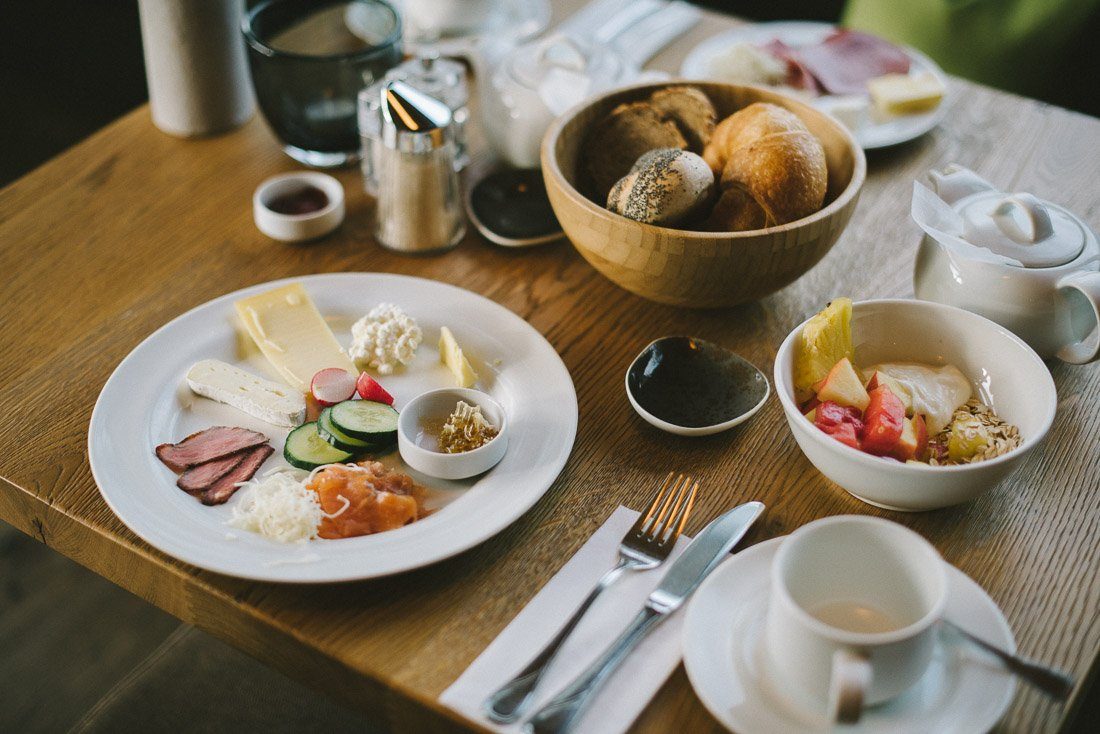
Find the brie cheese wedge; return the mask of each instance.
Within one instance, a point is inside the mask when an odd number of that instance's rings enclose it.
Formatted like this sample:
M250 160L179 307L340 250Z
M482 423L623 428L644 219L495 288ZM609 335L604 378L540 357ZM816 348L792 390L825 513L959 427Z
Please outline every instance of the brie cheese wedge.
M306 407L305 396L286 385L261 378L222 361L207 358L193 365L186 375L187 384L194 393L230 406L273 425L291 427L299 425L304 421Z

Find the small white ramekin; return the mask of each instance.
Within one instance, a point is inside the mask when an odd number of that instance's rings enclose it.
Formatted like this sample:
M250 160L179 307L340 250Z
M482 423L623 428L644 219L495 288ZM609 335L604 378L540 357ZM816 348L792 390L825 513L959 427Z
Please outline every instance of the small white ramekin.
M442 479L463 479L486 472L500 461L506 452L508 440L508 423L504 410L494 399L481 391L464 388L443 388L423 393L408 403L401 411L398 423L398 446L401 457L411 468L430 476ZM471 451L453 454L438 452L419 446L416 439L423 416L447 416L452 412L459 400L480 407L485 418L492 424L498 427L498 435L485 445Z
M273 239L286 242L298 242L316 239L328 234L341 225L345 215L345 196L343 186L333 177L319 172L303 171L274 176L263 181L253 194L253 211L255 223L262 233ZM310 186L320 189L328 199L328 205L315 212L296 215L279 213L268 207L275 198L305 187Z

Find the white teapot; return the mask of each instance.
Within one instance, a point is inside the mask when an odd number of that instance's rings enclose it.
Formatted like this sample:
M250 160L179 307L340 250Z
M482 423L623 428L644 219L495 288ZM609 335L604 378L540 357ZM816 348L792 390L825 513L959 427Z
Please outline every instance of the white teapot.
M1040 355L1079 365L1100 358L1100 243L1090 227L1064 208L1025 193L1006 194L970 170L952 165L943 172L929 172L933 191L915 182L912 215L925 232L916 259L914 281L916 297L962 307L1003 325L1026 341Z
M481 84L482 121L489 143L500 157L511 166L522 168L540 167L540 147L543 136L555 118L573 105L624 82L632 75L621 57L609 48L561 34L554 35L518 46L501 60L485 84Z

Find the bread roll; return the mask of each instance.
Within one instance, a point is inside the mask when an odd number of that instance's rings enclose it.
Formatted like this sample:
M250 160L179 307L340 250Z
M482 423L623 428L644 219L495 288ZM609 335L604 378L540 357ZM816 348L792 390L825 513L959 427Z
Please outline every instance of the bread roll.
M674 122L693 152L701 154L714 132L717 120L717 113L710 99L698 88L687 86L673 86L656 91L649 97L649 102L663 118Z
M690 218L705 208L710 201L714 186L714 174L704 160L695 153L674 148L652 150L641 156L629 173L613 186L607 201L607 209L636 221L664 226L669 226Z
M619 105L607 117L595 124L585 141L582 149L583 161L593 184L593 196L598 201L605 201L612 186L629 172L631 168L644 153L657 148L685 148L689 145L673 121L664 119L653 106L646 101Z
M721 176L730 153L748 143L765 135L799 130L807 131L806 127L796 115L788 110L775 104L758 102L751 104L726 118L716 127L710 141L703 152L703 156L717 176Z
M765 228L767 224L767 215L746 190L740 186L735 185L723 190L703 228L710 231L746 231Z
M775 105L756 102L724 120L717 126L703 157L713 170L720 170L720 197L705 226L712 231L743 231L784 224L807 216L819 210L823 204L827 186L827 170L824 149L819 141L792 112Z

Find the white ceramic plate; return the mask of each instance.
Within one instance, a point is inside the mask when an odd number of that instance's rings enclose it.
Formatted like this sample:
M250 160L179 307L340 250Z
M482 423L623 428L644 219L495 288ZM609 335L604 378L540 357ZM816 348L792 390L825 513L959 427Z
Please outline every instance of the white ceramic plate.
M217 298L178 317L147 338L124 359L104 386L93 413L89 431L89 456L94 477L106 502L127 526L151 545L189 564L228 575L264 581L317 583L366 579L414 569L454 555L492 537L527 511L553 483L569 456L575 436L578 412L575 390L567 370L552 346L530 325L500 305L468 291L433 281L391 274L343 273L300 277L258 285ZM419 322L426 336L413 363L401 373L379 379L395 397L398 409L421 391L455 385L452 375L440 364L436 343L441 325L450 327L482 378L478 386L493 397L508 414L510 439L508 450L501 462L484 476L458 482L440 481L410 472L419 482L433 489L431 501L439 511L404 528L365 537L285 545L225 524L240 493L223 506L207 507L175 487L176 476L155 458L154 447L214 425L239 425L266 433L276 451L259 472L285 465L281 451L286 432L226 406L192 395L183 380L188 367L202 358L217 358L276 380L277 376L258 352L244 354L234 324L233 300L293 281L301 282L346 347L350 325L380 301L397 303Z
M761 543L735 555L714 571L693 596L686 614L683 633L684 663L690 682L707 709L728 729L743 734L785 732L792 734L831 731L841 734L903 734L984 732L990 730L1010 705L1017 683L1001 664L968 644L953 642L943 633L930 667L918 683L896 699L866 710L858 724L821 728L784 707L761 678L759 657L773 558L783 537ZM1013 635L1000 609L978 584L954 567L948 566L948 598L944 616L967 630L1007 650L1016 651Z
M712 61L734 45L741 43L764 44L776 38L793 48L820 42L837 27L827 23L811 22L786 21L748 25L732 29L703 41L688 54L680 68L683 78L728 81L710 72ZM854 134L861 147L867 150L891 146L912 140L932 130L942 119L947 101L947 94L936 109L925 113L903 116L880 121L874 119ZM945 88L949 88L948 81L942 69L930 58L913 48L905 47L911 61L910 74L930 72L938 78Z

